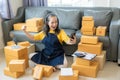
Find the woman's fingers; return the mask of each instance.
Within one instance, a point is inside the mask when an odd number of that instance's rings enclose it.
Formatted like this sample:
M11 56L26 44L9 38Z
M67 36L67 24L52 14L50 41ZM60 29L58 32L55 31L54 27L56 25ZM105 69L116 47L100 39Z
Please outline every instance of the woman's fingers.
M22 26L22 30L25 31L26 30L26 26L24 26L26 25Z

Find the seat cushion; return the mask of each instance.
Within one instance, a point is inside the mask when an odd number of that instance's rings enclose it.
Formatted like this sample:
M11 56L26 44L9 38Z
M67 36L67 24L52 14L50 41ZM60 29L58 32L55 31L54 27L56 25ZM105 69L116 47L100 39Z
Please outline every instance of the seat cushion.
M30 40L23 31L16 31L14 30L9 33L12 34L13 34L17 41L17 42L26 41L35 42L31 40ZM31 32L32 33L29 33L33 35L38 33L34 32Z

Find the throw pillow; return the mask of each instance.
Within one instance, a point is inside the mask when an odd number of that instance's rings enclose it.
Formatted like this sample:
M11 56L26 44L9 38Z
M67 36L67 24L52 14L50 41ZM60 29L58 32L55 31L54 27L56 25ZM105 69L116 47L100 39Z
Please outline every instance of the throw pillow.
M37 8L33 7L28 7L30 8L26 8L25 13L25 18L26 20L32 18L36 17L39 18L43 18L49 13L50 13L52 12L48 10L43 8L35 7Z
M79 29L80 27L80 22L81 16L80 15L80 11L76 10L66 10L62 9L58 9L53 12L58 16L59 20L59 24L60 28L69 29Z

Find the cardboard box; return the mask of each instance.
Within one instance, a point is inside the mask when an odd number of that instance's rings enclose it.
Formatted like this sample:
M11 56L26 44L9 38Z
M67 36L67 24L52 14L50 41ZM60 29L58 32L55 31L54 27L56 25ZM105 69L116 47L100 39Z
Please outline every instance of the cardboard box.
M24 55L28 55L27 48L22 46L20 46L17 48L16 48L13 46L8 46L4 47L5 56L13 56L19 59L20 58Z
M25 72L25 60L11 60L9 64L9 70L12 72Z
M7 66L8 66L10 61L16 59L16 60L25 59L25 67L28 68L29 66L28 58L29 57L25 56L18 58L14 56L11 56L7 55L6 57L5 55L6 65Z
M105 26L100 26L96 28L96 35L99 36L105 36L106 35L106 31L107 27Z
M16 30L21 30L23 25L24 26L27 24L25 23L17 23L13 25L15 31Z
M39 64L35 66L42 67L43 67L43 76L45 77L49 77L53 72L53 67L51 66L43 65ZM34 70L34 69L33 68L33 70Z
M92 62L92 60L88 60L81 58L76 57L75 62L77 65L81 65L90 66Z
M90 27L83 27L81 28L81 32L93 32L94 30L94 26Z
M8 41L7 43L7 47L8 46L16 45L14 41Z
M29 41L25 41L21 42L18 42L18 45L21 46L27 47L31 45L30 44Z
M43 27L43 23L44 24L43 18L30 18L32 19L27 19L26 22L26 26L29 27Z
M4 74L11 77L17 78L25 74L25 72L11 72L7 66L4 70Z
M31 32L38 32L42 30L42 27L29 27L29 25L26 29L26 31Z
M96 36L81 36L81 43L90 44L97 44L98 42L98 37Z
M59 75L59 80L78 80L79 79L78 72L79 74L78 70L74 70L73 72L73 76L65 76Z
M102 54L100 55L95 57L95 59L98 63L99 61L99 68L101 71L104 67L106 60L106 51L102 51Z
M33 44L31 44L27 41L23 41L25 42L19 42L18 45L22 46L27 47L28 53L28 54L36 52L35 51L35 45Z
M29 44L31 45L27 47L28 51L28 54L36 52L35 51L35 45L33 44Z
M91 53L98 55L100 55L102 53L103 43L99 42L98 43L94 45L92 44L85 44L79 43L78 46L78 51L81 51Z
M43 74L43 67L35 66L33 74L33 78L38 80L42 80Z
M79 75L89 77L93 77L93 78L97 77L97 75L99 68L99 63L95 61L93 62L92 63L90 66L78 65L75 63L72 64L72 69L74 70L78 70L79 71Z
M94 16L84 16L83 15L82 20L84 20L87 21L85 20L89 21L94 20L93 17Z
M82 21L82 27L88 27L86 28L90 27L94 27L94 20L89 20L91 21Z
M90 36L94 35L94 32L91 31L87 32L83 31L85 32L82 32L82 35L90 35L88 36L92 35Z
M28 52L26 47L21 46L18 48L17 49L12 46L6 46L5 48L4 46L5 57L7 66L8 66L10 61L14 59L18 59L16 60L21 59L25 59L26 68L29 67L28 58Z

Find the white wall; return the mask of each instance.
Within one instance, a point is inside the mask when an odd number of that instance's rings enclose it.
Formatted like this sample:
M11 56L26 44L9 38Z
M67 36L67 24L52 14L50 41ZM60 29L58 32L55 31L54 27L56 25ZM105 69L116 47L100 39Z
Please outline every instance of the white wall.
M93 7L119 7L120 9L120 0L90 0L93 1Z
M22 2L24 0L10 0L11 7L13 11L14 15L16 15L17 9L23 5Z
M2 31L1 22L2 20L0 18L0 49L4 47L3 40L3 35Z
M120 0L110 0L110 7L119 7L120 9Z
M93 2L93 7L109 7L109 4L110 0L92 0Z
M18 8L18 7L22 6L22 0L10 0L10 3L14 14L15 16ZM0 18L0 48L1 50L4 46L3 41L3 35L2 31L1 22L2 20Z

